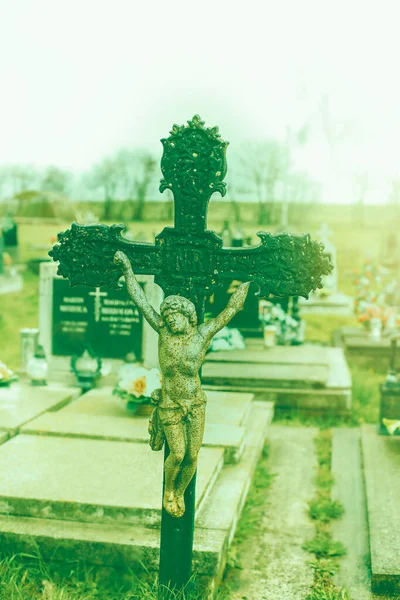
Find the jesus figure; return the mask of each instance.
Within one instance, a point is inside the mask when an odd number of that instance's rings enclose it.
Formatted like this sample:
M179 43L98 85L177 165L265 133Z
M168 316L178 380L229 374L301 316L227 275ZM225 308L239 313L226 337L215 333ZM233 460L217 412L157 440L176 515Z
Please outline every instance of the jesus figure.
M150 420L149 431L151 435L150 443L153 450L160 450L166 438L170 452L165 462L165 484L163 502L165 510L174 517L180 518L185 512L184 493L196 470L198 454L203 440L205 420L206 395L202 389L199 372L204 361L206 352L214 335L226 325L243 307L250 283L242 283L231 297L226 307L219 315L205 323L198 325L195 305L184 297L173 295L169 296L162 302L159 314L149 303L133 272L129 259L123 252L117 251L114 258L114 263L120 266L125 278L129 295L150 325L159 335L158 353L162 379L162 387L151 394L153 401L156 405Z

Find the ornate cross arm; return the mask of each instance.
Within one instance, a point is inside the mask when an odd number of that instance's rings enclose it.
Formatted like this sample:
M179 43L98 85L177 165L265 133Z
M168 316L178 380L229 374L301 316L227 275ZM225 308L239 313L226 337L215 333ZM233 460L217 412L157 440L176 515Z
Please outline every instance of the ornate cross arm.
M271 294L279 296L297 295L307 297L310 292L322 286L322 276L328 274L332 269L328 256L324 255L322 243L311 240L310 235L294 236L287 234L272 235L264 232L258 234L261 242L258 246L236 249L222 249L222 241L214 232L206 231L196 236L184 236L168 227L156 238L156 244L132 242L121 236L124 225L95 225L85 226L73 224L71 228L58 236L58 241L49 253L59 263L58 274L70 279L71 285L109 286L117 289L122 271L114 262L114 255L119 249L128 256L134 272L155 275L155 280L163 289L166 294L181 294L193 300L213 292L214 287L229 279L238 279L244 281L254 281L260 286L259 295L266 298Z
M85 226L73 223L70 229L58 234L58 241L49 253L54 261L59 261L58 274L69 279L72 286L83 285L98 287L106 285L112 288L120 288L119 281L122 274L120 267L114 263L114 256L117 250L123 251L128 257L135 273L155 274L159 271L161 264L161 259L159 251L154 244L137 242L133 243L123 237L120 233L125 229L125 225L93 225Z
M259 296L266 298L271 294L278 296L302 296L307 298L310 292L322 287L322 276L329 274L333 267L328 256L324 252L324 245L312 240L309 234L298 236L287 234L272 235L269 233L261 232L257 234L261 241L259 245L254 247L237 249L221 249L217 256L217 267L218 275L224 279L236 279L244 281L255 281L259 286Z

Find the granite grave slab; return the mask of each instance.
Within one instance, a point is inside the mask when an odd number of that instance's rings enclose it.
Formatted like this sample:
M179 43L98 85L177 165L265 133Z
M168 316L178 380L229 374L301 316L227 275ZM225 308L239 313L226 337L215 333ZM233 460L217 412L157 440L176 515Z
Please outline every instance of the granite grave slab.
M208 423L222 423L228 425L240 426L244 424L251 409L254 394L250 393L206 391L208 400L207 404L206 417ZM74 412L100 416L127 417L126 403L119 398L112 395L112 387L106 387L94 389L83 395L64 409L62 414Z
M4 505L0 519L0 542L3 552L37 552L38 546L44 560L74 563L78 560L92 565L139 570L145 565L150 572L158 570L159 548L159 530L157 524L145 526L132 507L132 497L138 497L137 491L130 494L136 481L124 475L120 497L116 490L111 490L108 498L101 489L105 481L104 473L114 461L121 461L114 474L110 474L111 481L106 483L107 490L117 480L123 466L131 473L133 468L130 452L137 448L147 448L142 444L18 435L7 453L8 458L13 459L25 478L26 490L33 489L39 497L31 503L28 497L21 501L27 516L22 515L17 494L21 486L14 487L12 482L7 483L11 502ZM194 545L194 569L211 592L215 590L224 572L228 549L244 504L257 461L264 444L273 414L273 404L266 402L252 402L244 423L246 429L244 451L239 463L223 466L222 451L214 448L201 448L199 471L210 470L202 461L208 461L207 452L211 452L221 469L214 469L215 481L210 481L197 512ZM61 487L58 491L51 485L53 499L49 501L49 493L31 480L50 472L50 468L34 461L34 470L30 478L25 467L32 460L23 449L31 446L27 439L39 440L37 447L44 462L50 450L49 440L57 442L59 459L61 453L67 462L71 444L79 443L80 453L76 452L74 464L65 469L64 474L71 473L71 478L80 479L78 469L83 459L83 470L88 468L88 444L95 444L90 454L100 474L94 476L94 489L80 480L75 492L68 489L71 481L56 474ZM94 504L65 502L66 498L73 498L78 492L86 503L94 498ZM149 505L142 510L142 515L147 513L147 522L158 521ZM145 479L158 479L146 467ZM8 460L0 453L0 463L4 470ZM51 460L57 470L60 462L55 455ZM23 439L18 452L14 452L17 439ZM105 449L101 454L95 452L98 443ZM161 453L153 453L154 457L162 460ZM56 518L65 508L64 518ZM124 506L126 499L129 503L127 514ZM234 394L236 398L250 395ZM8 469L8 478L13 477ZM157 509L161 503L158 497ZM120 448L114 456L114 450Z
M161 508L163 453L155 453L145 444L27 435L18 435L0 447L0 513L36 517L56 518L95 522L121 522L154 526L161 518ZM202 448L199 460L197 508L211 488L223 463L223 450L218 448Z
M400 523L400 437L379 436L375 425L363 425L361 429L362 452L363 456L369 530L372 579L372 589L375 593L400 596L400 539L399 535Z
M290 410L294 409L318 414L335 413L348 414L351 408L351 376L342 349L308 345L293 347L277 347L264 350L262 342L247 338L245 350L209 354L203 369L203 380L208 389L228 391L254 392L260 400L262 396L275 399L275 410Z
M50 435L114 441L121 441L137 443L148 443L149 439L148 426L149 421L148 417L141 417L129 416L125 417L95 416L89 414L73 412L68 413L61 411L56 413L45 413L22 428L23 433L42 435ZM203 445L207 447L223 447L225 462L238 462L243 451L245 427L220 423L206 423Z
M347 354L356 357L367 357L374 359L383 360L388 366L391 353L391 339L389 335L383 334L380 340L375 340L370 337L367 330L360 327L348 326L336 329L333 333L332 339L333 345L344 349Z
M11 432L17 432L20 427L31 420L45 412L58 410L76 398L81 393L79 388L69 387L54 383L41 387L36 387L21 381L12 384L8 387L4 387L0 388L0 430L5 430Z

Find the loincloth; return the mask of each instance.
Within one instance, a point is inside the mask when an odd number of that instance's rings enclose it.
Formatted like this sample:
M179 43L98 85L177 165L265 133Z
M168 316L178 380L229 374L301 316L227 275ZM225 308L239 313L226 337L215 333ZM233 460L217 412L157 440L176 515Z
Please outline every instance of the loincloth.
M153 402L157 404L150 418L149 425L150 441L150 445L153 450L161 450L165 440L165 435L164 428L170 426L179 424L181 422L189 422L196 417L203 416L205 412L205 407L207 398L203 391L191 402L179 404L175 402L168 403L167 406L163 406L162 399L161 390L159 389L152 393Z

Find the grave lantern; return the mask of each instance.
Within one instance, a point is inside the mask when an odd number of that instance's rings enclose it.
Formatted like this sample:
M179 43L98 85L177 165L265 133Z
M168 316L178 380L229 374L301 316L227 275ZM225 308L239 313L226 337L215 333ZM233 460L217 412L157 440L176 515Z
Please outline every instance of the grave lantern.
M87 392L95 386L95 382L100 376L102 363L101 359L92 352L89 348L85 348L83 352L80 356L73 356L71 359L71 369L77 378L80 387L83 393Z

